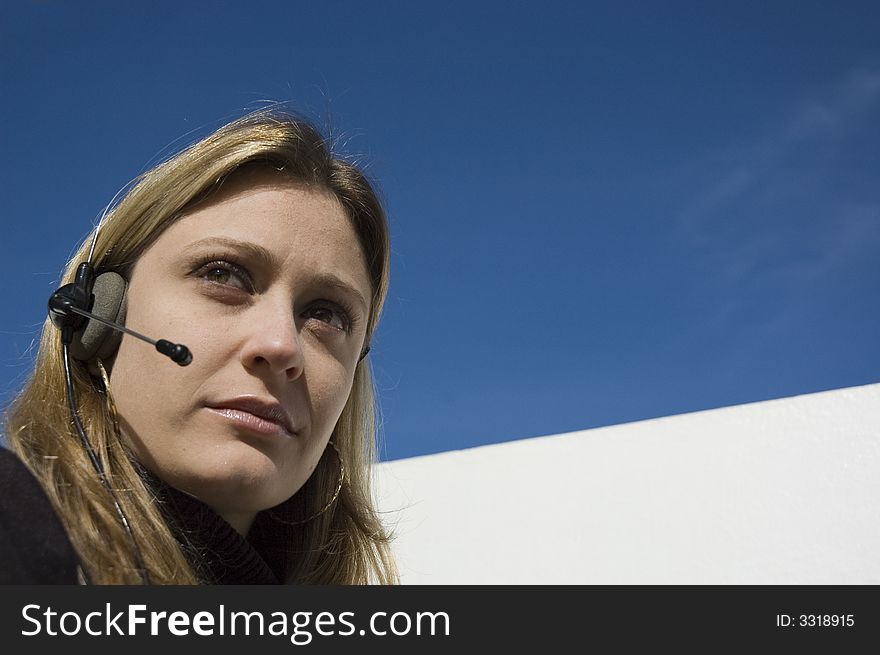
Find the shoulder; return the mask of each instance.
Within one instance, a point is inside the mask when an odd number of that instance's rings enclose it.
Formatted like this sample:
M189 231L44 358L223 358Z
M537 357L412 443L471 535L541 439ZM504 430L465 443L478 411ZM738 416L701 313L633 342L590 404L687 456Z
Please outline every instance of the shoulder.
M76 584L78 559L66 533L52 506L38 481L16 455L0 446L0 584Z

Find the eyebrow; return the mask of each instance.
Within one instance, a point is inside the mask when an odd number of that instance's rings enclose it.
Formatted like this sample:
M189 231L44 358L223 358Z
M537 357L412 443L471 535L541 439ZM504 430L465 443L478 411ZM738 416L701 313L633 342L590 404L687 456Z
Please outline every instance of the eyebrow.
M281 266L277 258L271 251L255 243L222 237L209 237L192 243L184 248L185 253L203 247L222 247L242 252L249 258L256 260L263 266L270 269L276 269ZM363 311L367 311L368 305L364 297L356 287L331 272L323 272L313 275L312 280L316 285L336 289L353 296L362 305Z
M183 251L186 252L203 247L217 247L233 249L244 253L250 258L257 260L262 265L269 268L278 268L280 264L274 254L260 245L250 242L243 241L222 237L209 237L192 243L187 246Z

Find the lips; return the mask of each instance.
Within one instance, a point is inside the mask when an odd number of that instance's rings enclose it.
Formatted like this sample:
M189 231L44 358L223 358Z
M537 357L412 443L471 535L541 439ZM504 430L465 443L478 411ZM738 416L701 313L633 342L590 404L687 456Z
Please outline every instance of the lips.
M291 434L297 433L291 418L278 402L271 400L253 396L244 396L231 399L208 403L207 408L220 414L232 421L258 432L269 433L276 431L281 431Z

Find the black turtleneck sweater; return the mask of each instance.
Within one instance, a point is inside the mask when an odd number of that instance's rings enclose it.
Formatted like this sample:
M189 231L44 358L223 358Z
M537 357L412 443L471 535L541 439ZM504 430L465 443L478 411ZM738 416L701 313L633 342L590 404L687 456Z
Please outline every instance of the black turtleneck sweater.
M58 584L78 584L77 571L78 559L62 524L38 481L15 455L4 448L0 448L0 584L24 584L35 585Z
M286 579L294 533L287 522L275 520L268 511L259 513L245 539L234 528L203 502L165 484L148 472L140 470L144 480L153 491L170 527L199 578L206 584L277 584ZM61 523L39 483L15 455L4 448L0 448L0 584L77 584L78 558ZM283 513L285 504L278 508Z
M246 538L242 536L227 522L203 502L162 482L149 473L141 473L156 495L168 523L197 575L205 584L279 584L285 579L290 555L291 532L290 526L275 520L266 511L258 514Z

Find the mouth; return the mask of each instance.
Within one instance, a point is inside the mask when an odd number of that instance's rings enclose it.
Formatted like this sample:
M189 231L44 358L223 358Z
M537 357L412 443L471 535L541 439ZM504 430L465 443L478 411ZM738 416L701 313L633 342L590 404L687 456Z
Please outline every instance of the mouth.
M248 396L210 403L206 405L207 410L221 417L238 427L260 435L275 436L294 436L297 432L289 415L277 402L253 396Z

